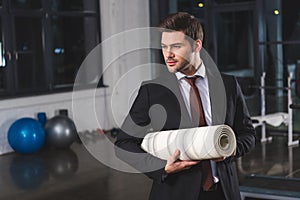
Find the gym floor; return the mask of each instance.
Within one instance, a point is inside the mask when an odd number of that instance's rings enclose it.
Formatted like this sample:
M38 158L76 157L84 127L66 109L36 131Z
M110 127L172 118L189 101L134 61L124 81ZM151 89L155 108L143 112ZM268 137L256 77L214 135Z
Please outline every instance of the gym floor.
M86 149L82 144L75 142L70 149L60 150L46 149L34 154L28 155L22 155L15 153L0 156L0 200L51 200L55 199L64 200L122 200L126 199L137 200L146 199L150 191L151 182L148 178L141 174L131 174L118 171L108 167L96 160ZM272 134L273 138L272 142L262 144L258 141L255 150L237 161L237 165L240 177L241 185L256 186L263 188L275 189L279 188L286 191L300 191L300 147L287 147L286 127L273 128L268 126L268 134ZM294 122L299 122L300 114L296 111L294 114ZM265 179L253 178L253 174L271 178ZM299 132L299 123L294 123L295 133ZM258 138L260 137L260 129L257 128ZM282 178L273 180L272 177ZM299 134L295 134L297 139Z

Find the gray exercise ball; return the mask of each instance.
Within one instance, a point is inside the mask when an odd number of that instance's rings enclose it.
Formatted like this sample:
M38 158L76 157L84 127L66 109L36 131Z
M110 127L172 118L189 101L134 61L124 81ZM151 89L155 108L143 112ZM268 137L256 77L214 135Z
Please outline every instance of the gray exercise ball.
M48 145L58 148L67 148L71 146L74 141L76 137L77 133L75 125L73 121L69 118L68 117L59 115L52 118L47 121L45 125L46 141Z

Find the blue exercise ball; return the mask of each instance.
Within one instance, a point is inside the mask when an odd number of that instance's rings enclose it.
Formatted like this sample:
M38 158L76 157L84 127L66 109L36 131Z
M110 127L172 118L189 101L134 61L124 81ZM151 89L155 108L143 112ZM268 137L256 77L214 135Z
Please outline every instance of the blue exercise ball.
M27 154L32 153L37 151L43 146L45 139L45 133L41 123L36 120L32 118L21 118L13 123L10 127L8 131L8 141L11 147L17 152Z

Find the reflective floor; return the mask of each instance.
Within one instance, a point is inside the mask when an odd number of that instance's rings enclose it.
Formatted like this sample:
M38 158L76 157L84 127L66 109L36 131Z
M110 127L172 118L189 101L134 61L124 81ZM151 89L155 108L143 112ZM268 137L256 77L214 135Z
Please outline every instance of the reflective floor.
M258 143L254 151L238 160L237 164L241 178L246 175L253 174L272 176L277 176L289 178L300 178L300 147L287 147L287 141L286 137L282 136L273 136L273 141L269 143Z
M8 155L0 156L0 200L51 200L55 199L60 200L116 200L133 199L131 200L145 199L148 194L150 186L150 181L142 175L138 174L131 174L123 173L107 167L96 160L89 154L83 145L74 142L70 150L49 150L31 155L21 155L13 153Z
M147 199L150 189L151 181L143 175L121 172L106 166L94 158L81 143L74 143L70 149L62 150L58 150L48 149L32 155L22 155L15 153L0 156L0 200L51 200L55 199L64 200L140 200ZM237 161L237 164L241 185L256 186L263 188L280 189L291 192L300 191L300 147L287 147L286 127L281 126L278 128L268 127L268 134L273 136L272 142L266 143L257 142L255 150ZM299 111L294 113L294 123L295 133L299 132L299 124L300 116ZM248 179L254 174L260 176L274 178L276 179ZM295 134L295 139L300 139L299 134ZM258 139L260 136L260 130L258 127ZM112 139L108 133L109 140L113 140ZM89 140L94 141L93 136ZM253 110L250 112L258 112Z
M260 142L262 128L258 126L256 129L258 139L256 147L251 153L241 158L237 162L237 164L241 186L256 192L261 191L265 193L288 196L284 198L300 199L300 149L299 145L295 146L288 146L288 126L282 124L276 128L270 125L266 125L266 133L267 137L272 137L272 141L263 143ZM270 114L278 112L288 113L287 99L286 95L279 97L270 94L266 96L266 114ZM293 127L292 125L293 132L293 142L300 139L300 109L293 109ZM246 98L246 100L251 116L257 116L261 114L260 101L257 95L255 98ZM293 96L293 104L300 105L300 101L299 97ZM276 199L273 196L268 199ZM285 199L282 197L276 198L277 199ZM256 198L259 199L266 199L264 198Z
M131 174L117 171L102 164L90 155L82 144L74 143L70 149L66 150L48 150L32 155L21 155L14 153L8 155L0 156L0 200L49 200L57 199L64 200L120 200L129 199L134 200L147 199L151 183L144 175L138 174ZM274 177L284 177L292 179L299 179L293 185L291 189L300 191L300 147L288 148L286 137L280 136L273 136L273 142L262 144L258 143L254 151L250 154L238 160L237 164L240 177L241 185L250 183L247 178L252 174ZM267 188L278 187L278 186L287 190L285 181L281 181L276 187L268 182ZM262 180L258 183L252 181L251 184L257 185L262 184Z

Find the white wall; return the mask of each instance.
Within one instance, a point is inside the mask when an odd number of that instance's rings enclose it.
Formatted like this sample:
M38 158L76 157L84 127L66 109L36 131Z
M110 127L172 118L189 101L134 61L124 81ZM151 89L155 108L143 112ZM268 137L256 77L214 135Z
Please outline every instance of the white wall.
M68 92L66 93L60 94L44 95L36 97L19 98L17 99L0 101L0 144L0 154L6 153L12 151L7 141L7 132L11 124L17 119L24 117L29 117L36 118L36 114L39 112L45 112L48 118L54 117L56 111L60 109L69 109L69 115L71 118L73 114L72 103L72 92ZM77 107L77 111L83 113L82 118L82 122L75 125L79 131L90 129L94 129L98 127L97 121L91 119L87 122L84 117L86 110L91 110L90 107L94 104L92 104L94 96L89 95L88 91L79 91L77 96L81 96L83 98L77 98L75 102L84 102L81 107ZM104 89L97 89L102 91L96 95L96 101L103 103L106 99L104 93ZM112 125L105 121L107 119L102 116L97 117L103 119L102 124L106 124L107 127ZM99 107L97 112L100 113L103 108Z
M73 118L74 111L77 115L75 120L78 131L89 130L93 130L100 127L107 129L119 125L127 113L136 93L136 90L142 80L151 79L151 70L149 66L143 67L145 63L149 63L150 59L150 55L149 51L132 51L125 55L119 56L123 49L131 48L132 42L128 39L126 35L122 35L121 39L116 40L112 39L113 35L135 28L149 26L149 9L148 0L100 0L101 16L101 26L102 40L109 41L107 44L116 43L108 48L103 48L103 61L106 66L104 66L104 83L110 86L106 89L102 88L95 90L84 90L75 92L75 100L76 104L74 110L72 98L72 92L13 99L0 101L0 155L12 151L7 140L7 132L11 124L17 119L24 117L36 117L37 112L46 112L48 118L54 116L55 110L64 109L69 109L69 117ZM146 34L142 35L136 34L134 44L149 42L149 36ZM108 59L116 58L113 62ZM131 77L137 77L135 80Z
M105 81L110 87L108 92L112 94L112 98L110 102L113 110L114 122L119 125L127 113L130 105L136 94L138 88L142 80L151 79L150 53L149 49L143 49L141 47L150 46L150 37L148 28L150 24L149 13L149 4L148 0L108 0L110 1L102 0L100 1L101 15L101 28L103 43L103 64Z

